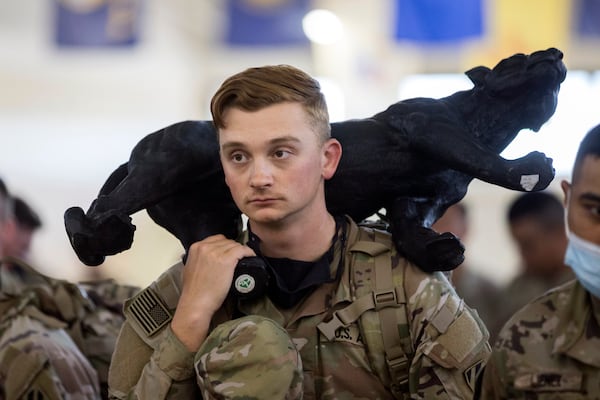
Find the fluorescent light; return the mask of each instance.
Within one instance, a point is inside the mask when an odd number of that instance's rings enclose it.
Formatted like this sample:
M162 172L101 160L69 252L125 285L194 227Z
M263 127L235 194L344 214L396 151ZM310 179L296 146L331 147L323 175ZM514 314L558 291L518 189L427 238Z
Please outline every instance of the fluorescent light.
M332 44L340 40L343 34L343 27L341 22L337 15L328 10L320 9L316 9L307 13L303 19L302 23L304 32L311 41L320 44Z

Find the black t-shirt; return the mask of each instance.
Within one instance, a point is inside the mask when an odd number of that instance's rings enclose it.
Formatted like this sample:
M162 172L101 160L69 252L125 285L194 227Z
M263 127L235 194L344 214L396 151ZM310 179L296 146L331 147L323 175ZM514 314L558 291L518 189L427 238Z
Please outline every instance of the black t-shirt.
M330 265L333 259L337 240L341 229L341 237L343 242L345 241L346 227L346 222L343 217L335 218L336 224L336 232L332 238L330 248L318 260L311 262L294 260L287 258L278 258L264 257L260 252L260 239L249 230L249 237L248 246L252 248L258 256L263 258L266 262L270 277L267 292L270 299L278 306L285 309L292 307L322 284L334 281L340 276L343 270L343 256L340 260L340 264L334 278L330 277Z

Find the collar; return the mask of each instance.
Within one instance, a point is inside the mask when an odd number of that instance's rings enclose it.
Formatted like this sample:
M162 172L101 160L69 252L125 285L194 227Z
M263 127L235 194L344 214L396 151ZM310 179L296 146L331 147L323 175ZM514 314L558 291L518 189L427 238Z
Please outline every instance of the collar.
M358 226L349 216L344 217L347 228L344 256L341 251L341 240L336 241L333 258L329 266L331 279L339 276L339 279L320 285L305 299L284 314L274 304L267 296L251 301L241 301L238 306L239 310L246 315L254 314L261 315L267 315L281 325L285 327L289 326L301 318L322 314L342 303L347 305L351 300L349 265L351 257L347 257L348 251L358 239ZM340 262L343 256L343 266L340 271Z
M600 369L600 300L588 293L578 281L574 281L571 285L571 290L563 294L569 295L568 303L559 312L559 324L556 328L553 353L564 354L581 362L595 367Z

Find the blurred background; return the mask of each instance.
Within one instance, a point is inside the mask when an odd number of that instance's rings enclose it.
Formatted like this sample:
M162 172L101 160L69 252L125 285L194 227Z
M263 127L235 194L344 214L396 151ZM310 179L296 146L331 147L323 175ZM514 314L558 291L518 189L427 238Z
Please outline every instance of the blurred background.
M188 119L210 119L208 103L215 90L226 77L250 66L285 63L297 66L319 78L326 93L332 120L368 117L399 100L415 97L441 97L472 87L463 72L478 65L492 66L509 55L556 47L563 51L569 72L559 94L559 104L555 115L538 133L523 131L502 155L512 159L538 149L554 159L557 177L548 190L558 193L560 179L568 177L578 143L585 132L600 121L600 0L89 0L0 1L0 174L12 192L24 198L40 215L44 225L34 238L30 262L50 276L77 280L109 275L124 283L146 285L182 255L180 244L142 211L132 217L137 229L132 249L109 258L98 268L87 267L78 261L69 244L63 225L63 213L68 207L79 206L86 210L111 172L128 159L133 146L146 135L172 123ZM519 261L507 231L506 206L518 193L474 180L464 201L469 209L470 227L466 257L494 282L505 283L516 273Z

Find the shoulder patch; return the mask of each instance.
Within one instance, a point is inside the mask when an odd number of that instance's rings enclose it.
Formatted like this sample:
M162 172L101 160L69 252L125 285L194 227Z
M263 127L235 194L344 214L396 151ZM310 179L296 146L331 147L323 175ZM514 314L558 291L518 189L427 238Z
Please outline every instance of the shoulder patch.
M477 361L471 366L466 369L463 373L466 383L472 391L475 391L475 385L477 380L485 365L485 360L482 359Z
M136 295L128 306L128 310L141 328L148 337L152 336L162 329L172 318L172 315L163 303L159 296L150 288L146 288Z
M438 324L445 328L443 332L438 331L436 327L432 324L428 325L427 329L431 328L433 341L430 346L424 353L438 364L446 368L458 368L462 369L468 366L472 355L481 351L487 345L488 333L478 322L475 316L470 313L470 310L464 308L454 314L453 320L448 323L449 318L444 317L442 322ZM439 336L436 336L435 332L439 332Z

